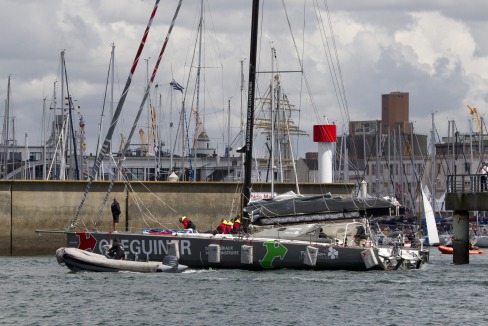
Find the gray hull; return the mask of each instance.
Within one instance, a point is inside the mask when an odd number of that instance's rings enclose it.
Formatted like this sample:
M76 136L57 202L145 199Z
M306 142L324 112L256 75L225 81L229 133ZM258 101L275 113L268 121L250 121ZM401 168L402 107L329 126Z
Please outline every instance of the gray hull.
M474 238L473 245L474 245L481 248L488 248L488 236L478 236Z
M286 268L291 269L340 270L363 271L370 269L385 269L378 258L378 253L376 249L367 250L374 263L365 262L365 249L357 247L334 246L329 244L289 240L282 240L226 235L196 234L160 234L120 233L114 234L103 232L88 233L84 232L67 232L67 247L89 250L95 253L103 253L103 245L109 245L116 236L124 248L128 260L161 261L168 255L178 256L180 263L192 268L227 268L253 270L276 269Z

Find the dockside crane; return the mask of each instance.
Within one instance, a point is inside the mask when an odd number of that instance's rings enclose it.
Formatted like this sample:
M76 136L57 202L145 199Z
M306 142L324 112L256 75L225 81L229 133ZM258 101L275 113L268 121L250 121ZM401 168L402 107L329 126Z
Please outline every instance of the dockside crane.
M473 120L475 121L477 129L477 132L482 133L482 126L481 119L478 112L476 108L474 108L469 105L467 105L468 109L470 110L470 114L473 116Z

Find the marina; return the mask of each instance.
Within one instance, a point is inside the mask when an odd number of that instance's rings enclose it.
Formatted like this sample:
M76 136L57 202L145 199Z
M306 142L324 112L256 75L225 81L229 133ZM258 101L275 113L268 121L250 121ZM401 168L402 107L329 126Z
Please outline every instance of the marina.
M484 113L487 107L485 67L487 57L482 36L487 5L446 4L442 6L421 3L398 5L354 1L345 3L250 0L246 2L207 1L149 1L107 0L100 4L48 1L42 4L9 2L4 5L4 54L0 55L0 93L5 94L0 149L0 324L13 325L382 325L487 325L483 304L487 295L488 244L488 136Z
M422 247L420 223L416 225L408 244L405 240L382 242L391 248L379 248L371 233L370 219L382 217L398 217L409 209L420 215L420 207L412 205L413 197L407 200L403 191L400 195L402 204L397 204L396 198L389 201L380 195L378 180L375 191L368 193L368 181L355 180L360 192L348 194L354 198L333 197L330 193L315 194L307 196L301 194L297 184L297 194L284 199L275 193L274 185L286 171L275 171L275 160L285 160L285 165L290 162L290 156L279 157L280 152L291 153L291 134L305 134L299 129L294 128L288 117L280 121L280 110L287 97L281 97L281 79L279 71L275 71L276 50L272 47L271 82L269 93L270 114L263 124L257 118L256 84L259 29L259 0L253 0L252 7L246 126L242 135L243 145L237 152L242 154L242 185L239 199L232 201L231 211L242 218L242 229L232 235L221 236L198 233L161 232L156 235L126 230L120 237L132 251L132 242L151 243L153 238L164 247L164 254L175 256L190 267L212 267L254 269L266 268L367 270L372 269L394 270L404 267L419 268L429 260ZM73 120L73 100L69 94L68 81L64 51L61 52L61 85L66 84L68 111L64 116L63 129L53 128L53 134L59 134L61 149L58 178L63 180L70 174L77 180L87 180L85 191L73 218L64 232L67 237L67 246L100 254L100 248L113 240L111 233L116 233L120 211L114 216L113 229L109 233L98 229L103 210L117 177L127 172L123 162L130 153L129 148L181 6L182 0L178 4L150 78L147 70L147 83L142 101L136 114L129 135L121 142L117 158L112 156L112 139L143 49L159 4L157 0L152 11L131 67L123 92L111 117L111 122L104 138L100 138L93 166L86 169L86 156L77 151L77 143ZM383 116L381 122L371 124L367 131L363 122L349 122L351 133L362 127L363 143L365 135L382 136L383 123L389 144L391 130L394 138L409 135L413 140L414 132L408 121L408 94L398 93L383 95ZM271 198L253 201L254 159L255 127L268 124L269 172L271 176ZM313 141L317 144L318 182L333 183L334 150L337 137L336 124L330 124L326 117L324 123L313 125ZM190 169L177 175L171 163L166 175L174 181L183 180L198 181L203 174L193 169L191 157L198 159L198 145L206 136L199 114L199 102L202 32L204 6L202 0L200 13L198 62L196 78L195 135L193 148L188 147ZM90 216L90 222L85 222L80 215L93 182L104 174L104 157L112 157L116 166L110 173L110 183L98 216ZM309 241L304 241L292 237L282 238L279 231L286 231L288 223L296 229L308 227L307 222L330 223L337 220L345 221L346 225L342 232L337 231L328 243L320 241L319 230L327 229L325 224L308 231ZM354 246L348 239L356 237L348 227L348 220L361 224L363 243L357 241ZM4 139L4 178L14 174L15 165L9 172L9 141ZM435 216L431 208L427 222L429 237L433 243L438 243L436 225L431 223ZM366 168L366 150L359 154L346 147L342 138L341 151L349 149L354 159L362 158ZM239 254L231 258L221 255L221 246L228 247ZM160 260L164 257L161 250L158 255L154 250L146 254L146 260ZM277 229L276 236L271 236L274 232L254 230L255 226L264 225ZM416 146L412 143L413 147L399 156L401 161L404 156L413 157ZM181 110L182 131L185 130L185 98ZM40 230L35 233L44 234L59 233L63 230ZM69 155L65 156L67 148L73 164L68 171L66 165ZM345 159L337 168L348 170L349 162ZM183 93L184 88L173 80L171 86ZM458 250L454 252L454 257L461 255L462 244L458 243ZM154 143L145 147L148 151L160 147ZM158 161L154 175L160 175L162 171ZM287 130L276 130L277 125L287 124ZM465 241L464 235L459 239L454 237L454 244ZM286 140L283 144L274 141L282 137L281 132ZM41 166L43 178L46 173L47 165ZM435 204L435 186L430 200ZM133 196L128 185L126 198ZM377 177L380 169L378 161L375 169ZM8 117L5 133L8 139ZM413 178L407 178L408 189ZM133 179L123 176L128 184ZM84 133L81 129L79 135L83 141ZM429 201L424 193L421 201ZM417 179L416 190L422 186ZM230 142L225 155L230 154ZM7 99L6 116L9 110L9 103ZM51 173L52 165L47 176L57 176ZM7 95L10 96L10 77ZM397 145L393 142L395 157ZM80 129L85 124L80 119ZM61 87L62 99L65 90ZM64 114L64 103L60 110ZM79 157L82 165L80 174ZM144 219L144 211L139 217ZM191 246L192 250L184 251Z

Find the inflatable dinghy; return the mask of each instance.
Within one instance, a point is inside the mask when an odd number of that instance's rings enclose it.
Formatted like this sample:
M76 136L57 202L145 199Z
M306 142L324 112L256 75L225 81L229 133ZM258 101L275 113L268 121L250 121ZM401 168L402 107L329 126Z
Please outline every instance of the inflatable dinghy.
M106 256L75 248L62 247L56 250L56 257L59 264L67 266L70 270L75 271L111 272L127 271L145 273L154 273L158 272L179 273L184 271L189 267L178 263L178 258L175 256L168 256L164 257L163 262L155 262L149 261L147 262L111 259Z

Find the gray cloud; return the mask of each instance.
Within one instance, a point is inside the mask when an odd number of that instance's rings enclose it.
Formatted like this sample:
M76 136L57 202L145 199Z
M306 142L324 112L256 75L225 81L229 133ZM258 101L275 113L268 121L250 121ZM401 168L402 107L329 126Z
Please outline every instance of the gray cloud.
M467 121L471 118L465 104L476 106L482 116L487 111L488 47L486 37L488 4L484 1L409 1L400 4L385 0L357 1L327 1L351 120L379 119L381 115L381 94L399 90L410 92L410 117L419 133L428 133L430 128L430 112L437 111L438 128L442 133L446 119L459 119L458 127L467 129ZM2 50L0 54L0 95L5 99L8 75L12 75L12 98L11 109L15 117L16 139L22 145L24 133L28 133L30 145L39 141L43 99L52 100L53 84L59 74L59 53L66 48L66 60L71 93L77 99L86 122L88 148L92 153L95 149L110 53L110 43L116 44L117 98L122 89L154 2L146 0L75 1L45 0L41 2L5 0L2 4L0 20ZM237 133L240 114L240 59L249 56L250 1L208 1L206 5L205 32L205 88L201 98L207 132L222 153L224 146L227 101L231 97L233 137ZM312 125L323 122L325 115L341 127L348 123L344 119L345 113L340 111L327 59L326 46L321 38L314 4L318 3L323 10L324 1L284 1L299 53L304 55L303 62L313 99L309 99L303 79L296 73L283 74L282 81L289 98L301 111L300 127L310 133ZM182 84L195 83L189 74L198 14L198 1L185 1L156 78L161 90L174 78ZM270 69L270 47L276 47L279 68L283 70L298 70L299 66L282 1L263 1L258 71ZM162 1L143 54L116 134L127 132L142 97L147 68L151 72L178 1ZM299 156L316 148L309 137L300 145ZM261 94L269 82L269 76L263 74L257 78ZM322 10L323 26L331 42L326 13ZM168 101L165 97L165 117L169 118ZM189 93L187 103L195 103ZM141 128L148 119L142 117ZM247 81L247 59L244 74Z

